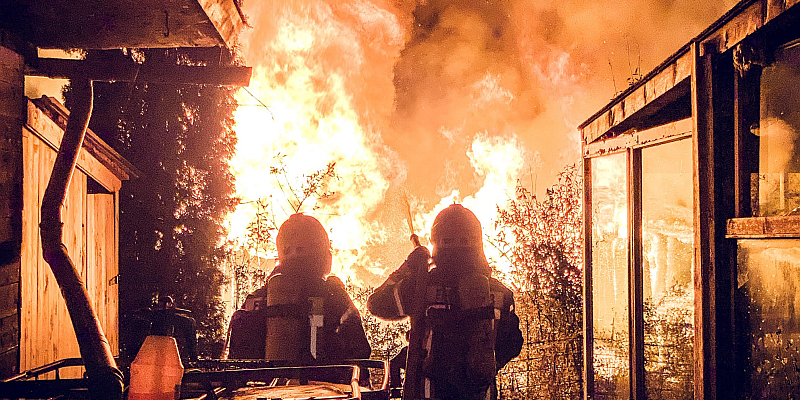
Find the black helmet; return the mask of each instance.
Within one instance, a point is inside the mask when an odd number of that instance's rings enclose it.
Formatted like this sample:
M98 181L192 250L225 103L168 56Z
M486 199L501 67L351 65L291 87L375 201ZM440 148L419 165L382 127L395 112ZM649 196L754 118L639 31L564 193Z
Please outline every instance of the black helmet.
M431 241L433 245L432 256L438 267L464 269L474 267L483 272L489 271L487 262L483 250L482 228L480 222L475 215L468 209L459 204L452 204L438 214L434 221L431 233Z
M475 215L468 209L459 204L453 204L440 212L436 217L434 221L431 233L431 240L435 255L437 248L483 248L482 233L482 229L479 221Z
M280 227L276 238L276 244L281 271L286 273L297 272L305 272L314 275L326 276L330 273L332 260L328 235L319 221L313 217L298 213L290 216Z

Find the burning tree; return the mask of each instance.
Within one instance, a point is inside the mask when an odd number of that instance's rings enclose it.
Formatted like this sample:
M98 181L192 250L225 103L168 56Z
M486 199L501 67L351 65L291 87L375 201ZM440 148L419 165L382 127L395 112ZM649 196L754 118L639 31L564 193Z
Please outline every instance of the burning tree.
M309 200L315 200L311 208L316 210L320 207L317 201L335 195L328 188L331 179L337 179L334 163L330 163L324 168L303 176L298 180L293 180L283 161L283 156L276 156L277 164L269 169L282 196L282 201L276 202L271 196L255 200L256 210L254 217L248 225L243 243L236 249L230 253L228 262L233 274L235 308L239 307L250 293L266 284L270 270L274 267L275 239L279 226L275 216L275 207L281 212L297 213L309 206ZM403 339L406 331L410 328L408 321L398 322L383 321L371 315L366 308L367 299L373 291L372 287L357 285L348 279L346 288L362 317L365 332L373 350L372 358L389 359L398 353L405 343Z
M560 174L557 183L547 191L546 199L540 200L526 188L518 187L515 200L511 201L506 210L500 210L497 225L505 234L500 235L495 244L511 262L511 270L507 277L516 292L516 309L525 341L521 354L501 371L498 382L502 398L539 399L568 398L577 399L582 396L582 288L581 284L582 258L582 217L581 200L582 180L577 167L572 164Z
M237 104L231 88L119 82L95 85L95 105L90 127L117 151L141 171L141 178L125 183L120 193L120 328L121 341L130 355L134 355L143 338L131 322L134 310L151 305L154 296L171 295L178 307L190 309L197 322L199 352L207 357L218 353L224 318L220 288L224 280L220 267L226 251L220 244L225 235L224 218L234 207L233 177L227 166L237 140L233 127L233 111ZM196 64L205 62L202 52L189 49L152 49L141 51L90 51L85 57L109 62L120 57L129 57L138 62L157 65ZM71 96L67 88L65 96L69 106Z
M269 272L274 266L274 256L269 255L276 253L275 240L279 225L274 212L291 213L301 212L304 208L320 209L319 201L336 195L328 189L330 180L338 178L335 168L335 163L331 162L324 167L293 180L283 161L283 155L277 155L276 164L269 169L282 196L279 202L270 196L255 201L256 211L253 219L248 224L244 240L241 246L230 253L228 262L232 270L234 283L234 305L237 309L244 301L248 294L266 284ZM389 359L398 353L405 344L403 337L410 326L408 321L398 322L383 321L371 315L366 308L367 300L375 288L355 284L347 279L346 288L362 317L365 333L373 351L372 358Z
M274 241L279 227L274 209L287 215L303 211L309 200L319 200L324 199L333 195L328 189L328 184L331 179L336 179L335 162L330 162L323 168L303 176L297 181L293 180L283 161L283 155L278 154L275 158L278 165L270 167L270 174L274 177L276 186L280 189L283 199L277 202L271 195L254 201L256 208L254 218L248 223L243 242L233 248L229 254L228 261L234 279L234 308L238 308L244 301L248 294L266 284L269 272L275 265L274 255L277 251ZM318 209L316 201L310 208Z

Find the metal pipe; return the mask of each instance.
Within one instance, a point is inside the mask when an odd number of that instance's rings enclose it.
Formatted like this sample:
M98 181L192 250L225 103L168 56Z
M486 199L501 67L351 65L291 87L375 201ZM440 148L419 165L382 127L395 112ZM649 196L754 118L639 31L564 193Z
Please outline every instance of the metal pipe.
M107 339L99 323L82 280L72 261L62 240L63 232L63 224L61 220L61 211L87 128L92 110L93 92L91 80L83 78L71 80L75 104L70 114L61 144L48 185L42 198L40 231L44 259L49 264L61 291L71 318L88 378L90 395L94 399L118 399L122 398L123 378L115 362Z

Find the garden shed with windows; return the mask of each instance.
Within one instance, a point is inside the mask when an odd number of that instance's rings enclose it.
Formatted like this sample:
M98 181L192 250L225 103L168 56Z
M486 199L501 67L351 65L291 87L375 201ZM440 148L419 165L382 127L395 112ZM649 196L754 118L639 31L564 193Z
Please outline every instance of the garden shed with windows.
M584 172L585 242L584 302L585 397L596 399L778 399L799 395L800 385L800 4L792 0L745 0L581 125Z

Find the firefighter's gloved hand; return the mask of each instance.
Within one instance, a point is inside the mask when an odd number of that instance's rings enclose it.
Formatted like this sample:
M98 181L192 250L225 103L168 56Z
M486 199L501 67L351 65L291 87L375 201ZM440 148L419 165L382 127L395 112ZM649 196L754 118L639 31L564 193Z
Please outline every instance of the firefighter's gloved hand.
M400 267L390 275L388 282L396 283L411 275L420 268L427 268L430 262L430 254L428 249L423 246L417 246L410 254Z
M418 268L424 265L427 266L429 261L430 256L428 250L423 246L419 246L409 254L407 258L398 269L391 274L388 281L395 283L399 282L406 278L411 276Z
M409 254L404 264L406 266L413 272L421 268L425 268L427 270L431 258L429 250L424 246L418 246Z

